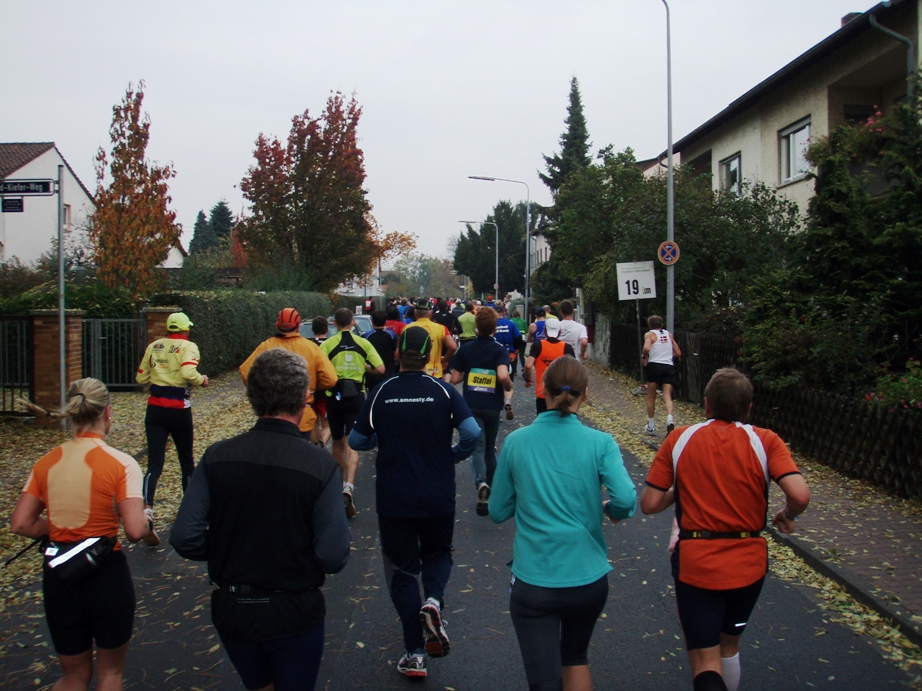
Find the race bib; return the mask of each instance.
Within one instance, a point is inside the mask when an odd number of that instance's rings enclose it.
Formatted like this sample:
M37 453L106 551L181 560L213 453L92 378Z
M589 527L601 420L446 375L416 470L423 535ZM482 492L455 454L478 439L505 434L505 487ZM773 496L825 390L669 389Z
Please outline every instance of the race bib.
M468 374L467 381L468 391L484 393L494 393L497 381L497 375L495 370L472 368Z

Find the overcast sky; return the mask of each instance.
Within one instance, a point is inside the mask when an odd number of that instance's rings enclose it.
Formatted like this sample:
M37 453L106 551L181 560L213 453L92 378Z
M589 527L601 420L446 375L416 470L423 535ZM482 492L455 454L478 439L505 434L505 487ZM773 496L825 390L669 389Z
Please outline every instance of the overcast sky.
M549 204L549 193L536 175L544 169L542 155L558 152L572 75L578 77L594 154L600 147L633 148L637 159L651 158L666 149L666 16L662 0L467 0L461 3L442 0L160 0L156 2L3 0L0 28L5 57L0 92L0 142L54 141L86 186L95 190L94 156L99 146L108 148L112 106L121 100L129 82L146 81L144 106L152 121L149 158L176 166L171 192L187 247L197 213L224 198L236 215L246 208L238 189L260 132L286 139L292 116L305 110L320 116L331 90L354 95L364 111L358 128L367 172L366 186L376 219L385 232L398 230L418 235L418 251L443 256L448 238L464 229L458 220L483 220L500 199L524 200L524 185L467 180L470 174L525 180L533 200ZM874 6L869 0L671 0L674 136L677 141L742 94L838 29L842 15Z

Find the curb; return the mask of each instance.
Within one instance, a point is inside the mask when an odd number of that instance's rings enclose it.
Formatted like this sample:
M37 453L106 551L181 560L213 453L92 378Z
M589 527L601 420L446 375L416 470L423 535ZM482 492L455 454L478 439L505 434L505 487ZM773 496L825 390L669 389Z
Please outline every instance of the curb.
M766 531L777 543L792 549L811 568L842 586L846 592L859 602L889 620L892 626L916 645L922 647L922 630L919 623L912 622L909 614L903 606L897 609L898 605L872 595L868 587L856 579L844 569L835 564L830 563L818 557L810 550L801 545L797 539L780 533L768 525Z

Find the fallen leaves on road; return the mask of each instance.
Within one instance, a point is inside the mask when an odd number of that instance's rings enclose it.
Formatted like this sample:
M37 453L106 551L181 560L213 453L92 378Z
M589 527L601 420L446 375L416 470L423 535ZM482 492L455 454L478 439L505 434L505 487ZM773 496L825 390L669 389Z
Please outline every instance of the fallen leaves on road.
M32 418L0 417L0 556L5 560L29 544L30 540L10 533L7 517L11 514L34 463L55 446L70 437L57 427L50 429L35 424ZM194 390L192 395L195 430L194 453L197 460L210 444L251 428L255 418L245 398L245 391L237 373L233 372L213 378L207 388ZM136 457L146 452L146 436L144 422L148 395L145 391L130 392L112 392L113 424L107 443ZM6 568L0 568L0 613L10 605L41 597L41 556L38 549L33 549ZM164 472L159 484L154 518L158 526L173 523L182 494L179 467L174 447L171 442L167 448ZM146 468L146 459L142 456L139 461L143 472Z

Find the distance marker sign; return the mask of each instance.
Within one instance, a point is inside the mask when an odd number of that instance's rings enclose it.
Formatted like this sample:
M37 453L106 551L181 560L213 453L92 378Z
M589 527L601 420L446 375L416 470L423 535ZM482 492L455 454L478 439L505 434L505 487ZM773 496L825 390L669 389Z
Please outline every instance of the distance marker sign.
M653 260L644 262L616 263L616 270L619 296L619 300L651 299L656 297L656 290Z
M673 241L665 241L659 247L657 253L658 258L661 263L668 266L674 264L678 261L680 254L679 246Z

